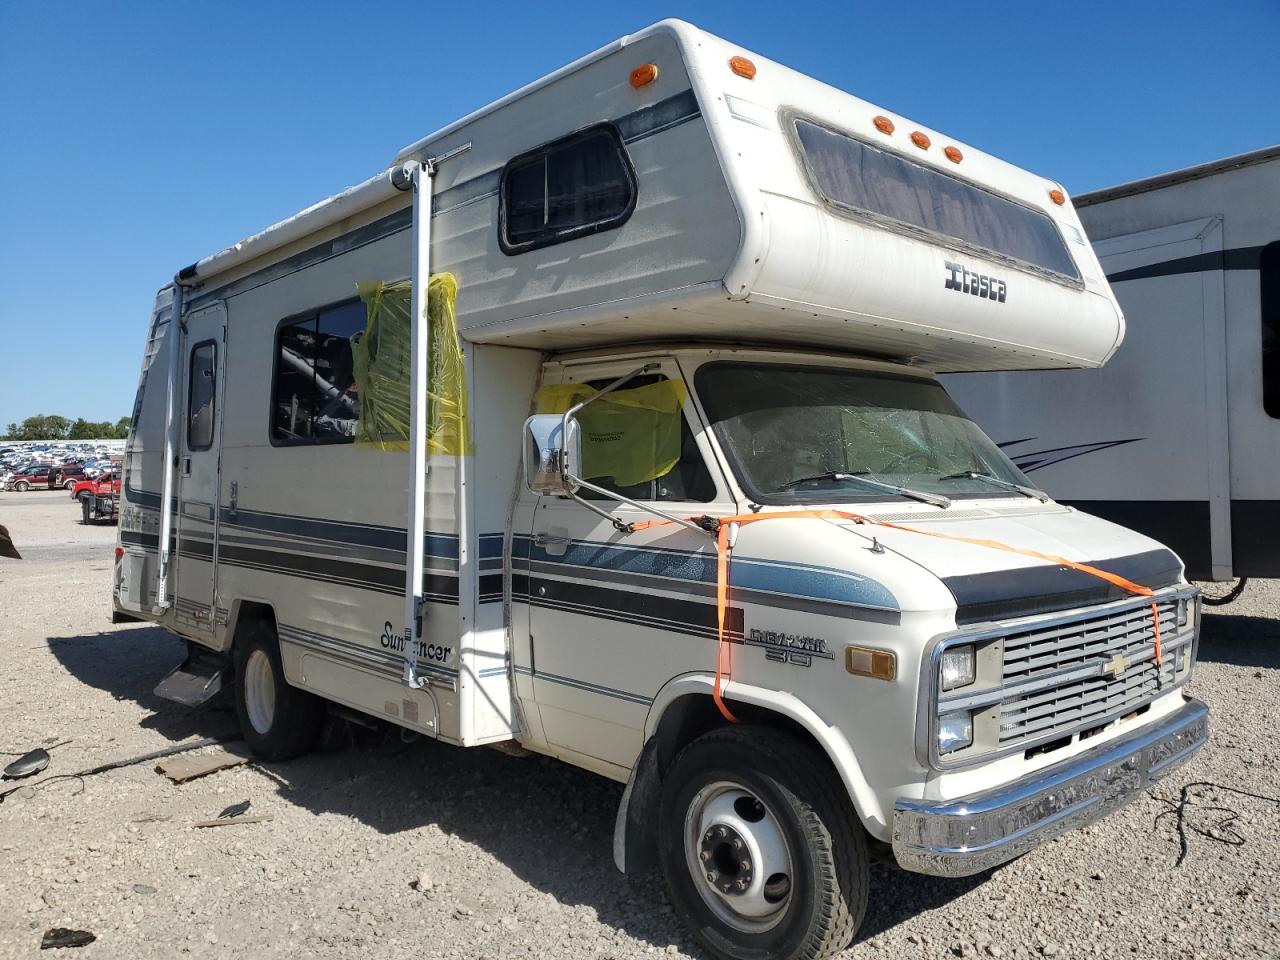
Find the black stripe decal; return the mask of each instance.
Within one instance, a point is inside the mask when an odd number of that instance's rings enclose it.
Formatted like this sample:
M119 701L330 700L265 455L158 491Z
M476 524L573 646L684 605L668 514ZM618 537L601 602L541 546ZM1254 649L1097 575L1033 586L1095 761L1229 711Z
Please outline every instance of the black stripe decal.
M956 621L960 625L1030 616L1103 603L1131 596L1126 591L1092 575L1062 565L1042 565L1030 567L942 578L957 602ZM1170 550L1159 549L1089 563L1154 590L1179 582L1181 564Z
M1115 283L1124 281L1199 272L1227 270L1260 270L1263 245L1209 252L1143 266L1107 275L1108 282Z
M670 598L632 590L607 588L539 577L530 575L529 580L528 601L531 605L637 625L651 626L698 637L714 639L718 635L717 612L714 604ZM742 607L731 607L726 611L725 630L727 639L740 641L743 635L744 618Z

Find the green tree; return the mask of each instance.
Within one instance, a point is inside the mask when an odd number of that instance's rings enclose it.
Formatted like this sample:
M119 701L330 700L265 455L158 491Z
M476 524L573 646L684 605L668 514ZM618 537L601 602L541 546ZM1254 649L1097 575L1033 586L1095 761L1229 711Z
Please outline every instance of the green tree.
M119 419L115 425L113 436L120 439L127 439L130 425L130 417L125 416Z

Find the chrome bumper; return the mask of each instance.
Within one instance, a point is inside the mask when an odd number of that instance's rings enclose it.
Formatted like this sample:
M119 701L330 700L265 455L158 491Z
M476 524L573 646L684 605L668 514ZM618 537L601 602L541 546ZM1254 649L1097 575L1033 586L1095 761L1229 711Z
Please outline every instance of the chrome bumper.
M1208 739L1208 707L1198 700L1190 699L1178 710L1154 724L1003 786L950 801L900 800L895 804L892 845L897 862L906 870L941 876L965 876L975 874L1020 856L1045 841L1097 819L1124 805L1153 781L1190 758Z

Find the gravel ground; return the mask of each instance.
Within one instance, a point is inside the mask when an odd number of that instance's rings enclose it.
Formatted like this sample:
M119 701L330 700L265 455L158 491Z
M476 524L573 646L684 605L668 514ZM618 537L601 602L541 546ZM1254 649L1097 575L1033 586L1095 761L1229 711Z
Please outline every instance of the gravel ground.
M244 766L176 786L146 764L12 794L0 808L0 956L35 957L42 932L53 925L92 930L99 938L76 956L145 958L174 956L325 957L629 957L660 953L696 956L655 877L626 879L611 866L611 830L621 787L555 762L335 730L328 750L291 763ZM1280 797L1280 747L1274 729L1280 672L1280 582L1254 582L1240 601L1206 617L1193 689L1213 710L1213 741L1193 763L1115 816L982 877L944 882L875 866L869 911L851 957L1240 957L1280 955L1280 805L1214 788L1196 788L1185 812L1189 852L1180 867L1177 821L1167 814L1185 782L1199 780ZM179 642L161 630L135 624L110 626L107 604L114 526L85 527L65 493L0 494L0 515L25 559L0 561L0 750L15 752L62 741L44 778L235 729L234 716L224 709L189 710L155 699L151 688L183 655ZM268 822L201 830L191 825L246 799ZM1202 837L1199 830L1215 832L1236 846Z

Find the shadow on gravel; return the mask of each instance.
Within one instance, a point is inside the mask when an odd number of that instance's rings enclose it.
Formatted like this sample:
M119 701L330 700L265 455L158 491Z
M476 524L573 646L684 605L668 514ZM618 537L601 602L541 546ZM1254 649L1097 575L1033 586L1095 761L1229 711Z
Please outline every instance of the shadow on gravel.
M1270 618L1212 613L1205 611L1202 616L1202 626L1198 654L1198 660L1247 667L1280 669L1280 620Z
M161 678L181 662L185 654L185 643L161 627L141 626L135 628L65 637L51 637L48 641L50 651L63 667L80 682L108 693L115 699L134 701L149 712L139 726L152 730L173 741L216 735L238 729L235 715L224 707L213 706L192 710L156 697L152 691Z
M282 799L314 813L350 817L388 836L433 825L447 835L484 850L524 882L552 896L562 905L588 907L599 921L658 948L673 943L699 955L675 917L658 875L627 877L618 873L612 863L612 831L622 786L560 762L540 756L512 757L487 749L463 749L424 739L402 744L394 734L380 739L360 730L353 741L371 745L305 757L288 763L258 764ZM189 710L155 697L152 688L184 655L183 643L159 627L140 628L50 639L50 649L66 669L81 682L139 704L151 713L142 725L174 740L220 733L235 726L234 715L224 710ZM942 905L981 883L986 876L949 880L912 875L885 864L872 867L871 901L857 941L877 936L922 911ZM405 847L402 882L406 885L433 866ZM468 891L456 891L465 902Z

